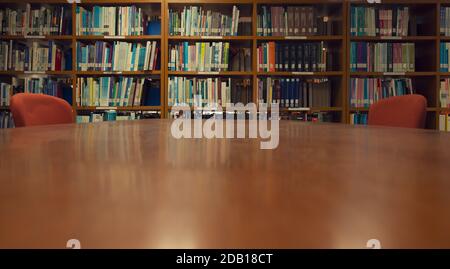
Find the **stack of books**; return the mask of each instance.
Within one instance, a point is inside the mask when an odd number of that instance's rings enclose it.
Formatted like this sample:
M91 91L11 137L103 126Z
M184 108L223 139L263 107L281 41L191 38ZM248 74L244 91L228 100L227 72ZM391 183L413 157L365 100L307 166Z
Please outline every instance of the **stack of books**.
M409 7L384 8L352 6L350 10L351 23L350 30L352 36L407 36L410 32L410 20ZM411 15L412 23L415 24L415 17ZM415 31L412 31L411 35L415 35ZM411 30L416 29L413 26Z
M331 35L333 30L332 26L331 17L325 15L321 15L311 6L287 6L286 8L282 6L262 6L260 12L257 17L257 36L295 36L318 35Z
M0 31L2 35L70 35L71 29L71 10L63 6L41 6L38 8L32 8L30 4L26 4L25 9L14 9L14 10L7 8L3 10L0 10Z
M332 58L330 51L324 42L310 43L284 43L280 44L273 42L269 42L265 43L261 43L257 50L257 64L259 72L289 71L308 72L314 72L327 71L328 67L332 65Z
M77 66L79 71L144 71L157 69L159 49L156 41L147 41L145 45L140 43L122 42L103 42L99 41L92 45L79 42L77 44Z
M214 42L210 43L206 42L198 42L194 44L190 44L187 42L182 42L182 43L169 46L169 58L168 67L170 71L202 71L206 72L217 71L228 71L229 63L229 42Z
M350 49L350 65L351 71L380 72L415 72L415 43L381 43L359 42L352 42Z
M78 106L98 106L107 107L111 106L115 107L132 106L159 105L160 104L159 85L155 87L151 80L145 78L123 77L82 77L77 79L76 100Z
M350 106L353 108L368 108L372 104L382 99L395 96L399 96L409 94L413 94L414 92L412 84L412 80L409 78L392 79L390 78L351 78L350 83Z
M450 70L450 52L449 54L450 47L450 43L440 43L440 71L443 72L449 72Z
M1 82L0 85L0 106L9 106L10 104L10 99L13 92L13 88L12 85L7 83Z
M355 125L367 125L368 123L368 114L366 113L351 113L350 116L350 124Z
M153 34L159 34L160 29L150 29L155 21L160 28L159 18L154 16L146 16L141 8L133 5L134 6L111 7L94 6L88 10L78 5L76 9L76 35L98 35L113 36L117 35L122 36L136 35ZM151 33L156 30L158 32Z
M320 107L331 107L331 89L330 82L327 78L319 79L308 79L304 80L299 78L269 78L258 79L258 89L259 103L268 103L266 104L276 103L280 104L280 107L295 108Z
M173 77L169 77L168 90L168 105L171 106L178 104L186 104L192 106L199 106L216 104L220 106L224 106L232 101L231 96L231 78L201 78Z
M50 41L46 44L39 42L33 42L30 44L10 41L8 42L0 42L0 70L21 71L53 71L70 70L72 62L70 51L64 52L62 47L53 41Z
M441 108L450 108L450 79L448 78L444 79L443 78L440 82L440 87L439 96L440 104Z
M235 6L233 6L231 16L209 10L205 10L204 8L195 6L184 7L183 11L169 10L169 35L176 36L237 36L239 29L239 9Z
M14 128L14 124L12 116L12 113L8 111L0 111L0 129L7 128Z

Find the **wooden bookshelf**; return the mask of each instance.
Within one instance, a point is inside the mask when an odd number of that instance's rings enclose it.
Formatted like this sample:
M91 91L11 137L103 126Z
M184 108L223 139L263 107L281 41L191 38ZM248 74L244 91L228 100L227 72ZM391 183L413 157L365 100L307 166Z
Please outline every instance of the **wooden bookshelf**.
M347 28L347 62L350 63L350 42L381 42L385 43L394 42L402 43L403 42L414 43L416 47L415 55L416 63L416 68L415 72L352 72L350 69L350 64L347 64L346 71L348 84L347 88L348 90L347 94L350 95L350 79L354 77L364 78L368 77L377 78L411 78L415 92L425 96L428 104L427 113L427 128L432 129L438 128L439 100L439 81L441 75L439 71L439 45L441 38L439 34L440 20L439 16L440 8L440 4L446 1L432 0L428 1L412 0L408 1L404 0L385 0L380 4L368 4L367 1L357 0L353 1L347 1L347 12L348 16L347 23L350 26L351 21L350 10L351 6L382 7L409 6L410 12L410 16L416 16L422 18L422 26L417 28L417 34L412 36L391 37L369 36L351 36L350 27ZM349 123L351 113L367 113L369 108L352 108L348 97L346 103L346 122ZM441 40L449 39L446 37Z
M368 108L351 108L349 100L351 78L380 77L411 78L416 92L425 96L428 102L427 117L427 128L434 129L438 128L439 112L450 112L450 109L440 108L439 99L439 83L441 78L450 78L450 72L439 72L439 43L450 42L450 36L441 36L439 32L440 23L439 14L441 6L450 6L450 0L383 0L381 4L370 4L365 0L195 0L85 0L80 4L74 3L70 4L65 0L26 0L34 5L64 5L72 8L72 26L71 35L20 36L2 35L0 41L34 39L48 41L56 41L69 45L72 50L72 70L62 71L31 72L15 71L0 71L0 77L5 80L12 76L49 75L73 78L73 98L75 95L77 77L98 76L146 76L160 79L160 106L152 107L133 107L117 108L117 110L153 110L161 112L162 117L168 117L170 108L168 104L168 79L173 76L200 77L230 77L234 79L250 79L252 87L252 98L255 103L259 100L257 83L258 78L273 77L328 78L333 81L332 95L332 106L318 109L312 107L310 111L331 111L338 122L349 123L350 112L367 113ZM146 35L132 36L84 36L76 35L76 6L90 6L94 5L117 6L132 5L157 7L161 17L161 35L153 36ZM109 41L136 42L157 41L160 49L160 70L148 71L109 72L93 71L76 71L76 42ZM234 47L244 46L250 48L252 60L251 71L242 72L236 71L210 72L178 71L168 71L168 49L170 44L184 41L191 42L230 42ZM259 43L270 41L281 42L325 42L337 50L339 55L336 68L325 72L259 72L257 68L256 55ZM191 5L202 6L203 8L226 9L234 5L244 8L245 15L251 16L252 26L252 33L244 36L169 36L169 8L180 8ZM332 35L279 36L258 36L256 21L261 5L274 6L301 5L316 6L322 9L329 8L337 21L337 26ZM410 6L411 16L422 17L423 25L414 36L396 37L350 36L350 9L352 5L362 6L391 7L398 5ZM416 44L416 72L352 72L350 68L350 42L411 42ZM0 0L0 8L24 5L12 0ZM75 97L72 108L76 111L93 111L96 107L77 107Z

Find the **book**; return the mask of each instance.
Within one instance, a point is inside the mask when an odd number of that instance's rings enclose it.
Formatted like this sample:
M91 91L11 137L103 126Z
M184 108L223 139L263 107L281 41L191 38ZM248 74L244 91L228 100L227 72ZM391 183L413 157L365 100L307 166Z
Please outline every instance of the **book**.
M146 103L150 102L147 91L150 90L150 84L146 81L150 79L139 77L111 77L104 76L100 77L81 77L77 79L76 98L76 102L78 106L122 107L125 106L142 106ZM151 89L153 91L156 89Z
M413 94L414 92L412 80L409 78L400 78L396 79L388 78L351 78L350 81L350 96L349 94L350 107L355 108L367 108L371 105L379 100L386 98L395 96L399 96L409 94Z
M0 106L9 106L10 104L10 99L12 95L13 91L13 88L11 84L0 82Z
M247 30L243 29L243 30L251 33L251 29L248 29L251 25L251 21L248 17L244 21L240 20L240 11L234 4L231 14L225 14L220 12L212 11L200 6L184 6L183 11L179 10L169 9L169 35L174 36L237 36L239 31L239 27L244 22L247 26Z
M357 42L356 42L350 42L350 65L351 71L376 72L415 72L415 43L400 43L396 42L392 43Z
M269 6L263 5L258 9L257 22L257 36L296 36L319 35L330 35L334 34L333 29L333 17L325 11L319 10L315 7L311 6Z
M449 87L450 89L449 83L450 85L450 79L446 78L447 79L441 79L440 84L439 95L440 107L443 108L450 108L450 92Z
M34 41L29 43L25 43L11 40L9 41L4 41L0 42L0 70L7 71L54 71L71 70L72 59L72 54L70 49L65 51L62 45L58 44L53 41L41 42Z
M188 42L180 42L182 43L169 45L169 56L168 67L170 71L191 71L210 72L229 71L230 42L198 42L191 44Z
M300 79L302 78L277 78L267 77L267 78L258 78L258 94L259 98L258 103L264 103L269 104L274 103L278 103L281 107L292 108L331 107L331 84L328 78Z
M330 71L333 65L332 61L336 52L328 47L328 45L324 42L304 43L306 42L298 43L284 42L280 43L272 42L268 42L262 43L257 47L257 62L258 72L272 72L276 71L299 72L317 72Z
M148 41L144 43L120 42L122 41L108 42L98 41L93 44L88 44L81 42L77 42L77 69L81 71L150 71L159 69L159 49L157 41Z
M66 6L48 5L50 6L41 6L37 8L27 3L24 8L19 8L15 9L7 8L0 10L0 31L2 35L71 35L71 9Z

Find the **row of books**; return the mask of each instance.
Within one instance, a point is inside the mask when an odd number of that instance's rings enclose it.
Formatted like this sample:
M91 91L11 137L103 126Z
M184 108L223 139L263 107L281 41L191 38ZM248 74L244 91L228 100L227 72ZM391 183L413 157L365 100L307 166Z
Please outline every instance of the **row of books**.
M12 85L8 83L0 82L0 106L9 106L10 104L10 99L12 95L13 91Z
M397 79L387 78L352 78L350 81L350 106L354 108L368 108L372 104L384 98L409 94L413 94L414 92L412 84L412 80L409 78L401 78Z
M368 123L368 114L366 113L350 113L350 124L355 125L367 125Z
M251 49L249 48L237 48L231 47L230 50L230 56L231 58L230 63L230 67L231 71L235 71L250 72L252 69L252 64Z
M77 105L82 106L102 106L100 107L117 106L121 107L126 106L160 106L160 82L145 78L125 77L83 77L77 79L76 99Z
M185 6L182 11L170 9L169 12L169 35L194 36L237 36L238 34L240 10L235 6L233 6L231 16L219 12L215 12L210 10L206 10L200 6L191 6L187 7ZM246 23L251 25L251 20Z
M10 98L13 94L18 93L28 93L45 94L58 97L64 99L70 104L72 104L72 91L71 82L72 82L70 78L57 78L51 77L42 76L38 77L11 77L11 83L1 82L1 106L9 106L10 102Z
M2 35L63 35L70 34L71 26L71 11L67 7L61 6L41 6L38 8L33 8L30 4L26 4L25 9L12 9L8 8L0 10L0 31Z
M160 19L156 16L151 16L144 14L143 9L134 5L128 6L119 6L115 7L99 6L94 6L87 8L80 6L76 6L76 35L102 35L111 36L119 35L123 36L132 35L155 34L160 34Z
M410 32L409 28L410 24L410 20L409 7L378 8L372 7L352 6L350 10L351 24L350 32L352 36L407 36ZM416 17L412 16L410 17L413 19ZM415 36L415 33L411 34Z
M13 128L14 128L14 123L12 115L12 113L8 111L0 111L0 129Z
M450 7L441 7L440 10L440 34L446 36L450 36Z
M441 131L445 131L450 132L450 115L446 113L447 114L440 114L439 117L439 130Z
M450 52L449 54L450 47L450 43L440 43L440 71L443 72L449 72L450 70Z
M79 71L144 71L157 69L158 61L159 48L156 41L148 41L144 44L138 43L115 41L114 43L98 41L93 44L85 44L77 41L77 66Z
M77 115L76 120L77 123L92 123L108 121L119 121L130 120L134 120L138 119L138 118L135 112L124 113L118 114L117 111L113 110L108 110L110 111L98 112L92 112L88 114L90 115Z
M257 52L258 57L257 60L258 71L261 72L288 71L311 72L327 71L328 66L332 66L332 57L330 51L324 42L308 43L296 43L298 44L284 43L269 42L265 43L261 43L259 47L258 45Z
M0 70L23 71L53 71L70 70L71 68L72 60L70 51L64 52L62 46L58 45L53 41L48 41L48 43L37 42L27 43L15 42L12 40L8 41L0 42Z
M448 78L444 79L441 79L440 84L439 98L440 102L440 106L443 108L450 108L450 79Z
M168 92L168 105L173 106L177 104L186 104L192 106L203 106L216 104L220 106L226 106L227 103L235 104L239 102L245 104L252 101L252 88L250 79L213 78L169 77Z
M350 65L351 71L380 72L411 72L415 71L415 43L382 43L360 42L351 42L350 53Z
M318 35L332 35L332 26L331 17L324 15L319 15L315 8L311 6L289 6L285 7L281 6L261 6L260 12L257 17L257 36L295 36Z
M212 71L227 71L229 67L229 52L230 42L197 42L194 44L189 44L189 42L182 42L182 43L171 45L169 47L169 58L168 67L170 71L203 71L207 72Z
M280 107L297 108L302 107L331 107L331 86L330 82L327 78L319 79L308 79L304 80L299 78L275 78L267 77L269 78L258 79L258 89L259 103L276 103L280 104Z
M334 114L329 112L325 112L319 111L321 112L300 111L292 111L287 115L283 115L283 113L280 113L280 118L282 119L295 120L307 122L318 123L329 122L333 122L334 120Z

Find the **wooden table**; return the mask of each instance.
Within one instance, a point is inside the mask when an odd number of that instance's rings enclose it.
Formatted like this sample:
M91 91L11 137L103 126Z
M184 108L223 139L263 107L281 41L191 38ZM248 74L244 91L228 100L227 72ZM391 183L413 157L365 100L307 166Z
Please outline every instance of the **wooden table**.
M81 248L365 248L368 239L379 239L383 248L450 248L450 135L433 131L387 128L355 127L337 124L310 124L282 121L280 125L280 144L276 150L260 150L258 139L173 139L170 134L170 120L144 120L144 121L20 128L0 132L0 248L65 248L67 239L75 238L81 241Z

